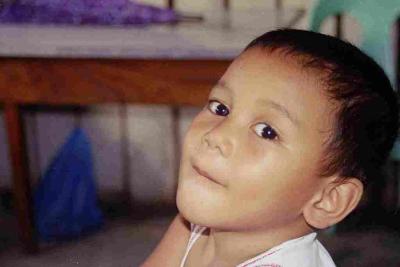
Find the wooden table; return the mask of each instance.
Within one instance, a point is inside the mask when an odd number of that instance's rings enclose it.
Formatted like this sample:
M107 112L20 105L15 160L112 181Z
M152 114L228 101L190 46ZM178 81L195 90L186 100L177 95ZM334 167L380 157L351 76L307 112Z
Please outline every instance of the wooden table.
M16 212L19 224L20 237L26 252L35 252L38 248L34 229L32 209L31 191L23 123L21 116L21 108L26 105L89 105L103 103L126 103L167 104L172 106L193 105L203 105L207 97L208 91L219 78L232 60L250 40L262 33L275 27L277 18L272 12L264 11L236 12L231 12L222 25L213 17L212 12L206 13L211 17L201 24L182 24L178 26L167 25L138 28L83 27L79 28L67 27L4 25L0 26L0 101L4 106L4 116L8 134L9 150L11 160ZM293 17L294 12L288 11L285 16Z
M200 105L205 103L208 91L221 75L229 63L229 60L125 60L73 59L52 59L9 58L1 60L0 69L0 100L4 105L4 114L8 137L10 158L12 165L13 178L15 197L15 206L18 218L21 238L27 251L33 252L37 249L33 226L31 192L23 123L21 117L21 106L30 104L53 105L86 105L115 102L123 103L166 104L173 106L192 105Z

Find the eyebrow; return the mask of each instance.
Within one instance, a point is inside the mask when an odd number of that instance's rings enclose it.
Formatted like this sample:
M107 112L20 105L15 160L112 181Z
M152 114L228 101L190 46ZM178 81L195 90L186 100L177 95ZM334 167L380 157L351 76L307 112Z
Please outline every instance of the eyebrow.
M292 122L294 124L299 127L299 121L295 116L290 113L286 107L279 103L269 99L260 99L256 101L258 105L262 105L267 106L277 111ZM226 89L232 92L234 92L233 91L225 81L221 80L217 82L217 87L224 89Z
M266 99L260 99L256 102L260 105L264 105L268 106L282 114L285 117L291 121L294 125L299 126L299 120L294 116L290 113L286 107L272 100Z
M225 89L233 93L233 91L227 83L223 80L219 80L216 85L216 87L220 88Z

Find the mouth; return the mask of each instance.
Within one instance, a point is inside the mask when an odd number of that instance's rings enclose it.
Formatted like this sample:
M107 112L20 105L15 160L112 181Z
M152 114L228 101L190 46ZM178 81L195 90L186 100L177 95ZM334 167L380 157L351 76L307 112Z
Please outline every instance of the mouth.
M203 177L211 181L212 182L220 185L223 186L223 184L222 184L210 175L205 171L200 169L198 166L194 165L192 165L193 168L197 173L198 174Z

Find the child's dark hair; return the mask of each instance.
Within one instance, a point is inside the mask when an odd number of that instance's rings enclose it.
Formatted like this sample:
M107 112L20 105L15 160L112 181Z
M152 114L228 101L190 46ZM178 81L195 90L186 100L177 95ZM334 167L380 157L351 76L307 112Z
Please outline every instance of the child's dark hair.
M379 65L368 56L351 44L334 37L314 32L290 29L284 29L265 33L251 42L244 51L254 48L261 48L271 53L278 51L285 55L290 56L303 66L317 71L326 89L327 96L337 104L335 126L326 145L326 155L322 160L321 176L327 176L337 174L342 177L355 177L366 183L381 173L382 168L390 152L397 135L399 122L397 97L386 75Z

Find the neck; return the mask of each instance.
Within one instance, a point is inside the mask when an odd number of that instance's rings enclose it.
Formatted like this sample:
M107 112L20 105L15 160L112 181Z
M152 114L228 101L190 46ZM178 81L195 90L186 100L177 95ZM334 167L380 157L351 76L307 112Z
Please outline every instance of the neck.
M306 223L296 222L295 225L286 226L283 228L262 229L241 231L237 232L214 229L210 229L209 236L202 249L203 253L203 257L207 262L206 266L235 266L268 250L288 240L300 237L312 232L312 230Z

